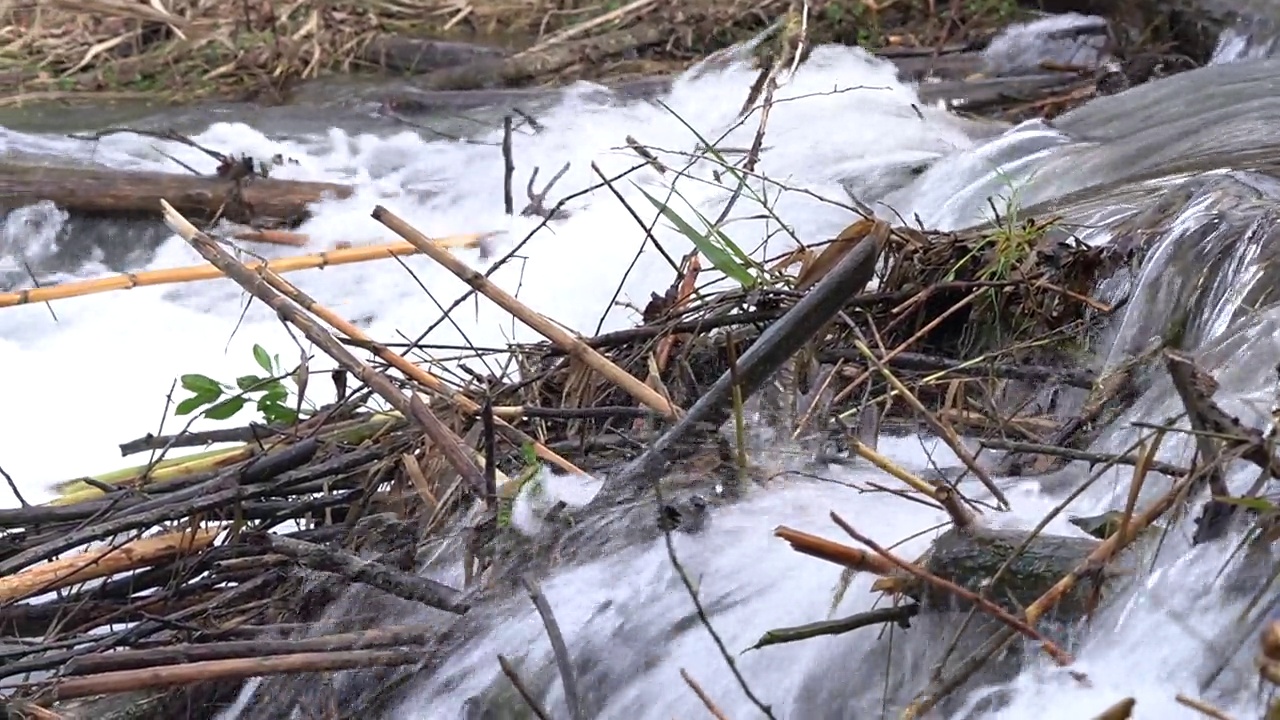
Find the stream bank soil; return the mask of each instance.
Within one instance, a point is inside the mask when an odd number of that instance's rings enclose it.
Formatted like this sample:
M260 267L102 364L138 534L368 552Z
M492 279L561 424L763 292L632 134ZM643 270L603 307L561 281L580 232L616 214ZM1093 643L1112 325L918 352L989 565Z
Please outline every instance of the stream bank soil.
M95 97L98 101L128 99L180 102L213 96L267 102L284 102L298 81L334 74L413 75L430 90L559 85L578 79L606 82L675 74L709 55L749 39L784 17L797 22L800 5L787 0L644 0L623 4L569 0L515 4L489 0L410 0L364 3L309 0L284 5L263 0L229 3L212 0L177 0L162 5L83 0L65 5L15 4L4 9L0 59L0 102L7 104ZM890 57L916 56L938 61L940 55L979 51L1001 26L1030 18L1039 9L1008 0L924 1L821 0L808 4L807 33L810 46L831 43L856 44ZM1112 34L1117 56L1180 55L1202 63L1228 14L1220 10L1203 9L1170 14L1170 4L1156 1L1095 8L1090 0L1057 3L1053 10L1100 11L1114 21Z

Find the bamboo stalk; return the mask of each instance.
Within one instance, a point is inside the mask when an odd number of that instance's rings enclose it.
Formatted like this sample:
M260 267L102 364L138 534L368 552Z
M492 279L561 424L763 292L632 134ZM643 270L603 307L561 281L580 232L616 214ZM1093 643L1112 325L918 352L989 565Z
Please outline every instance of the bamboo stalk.
M851 449L862 458L910 487L942 505L955 525L961 529L973 526L975 519L973 513L961 504L959 494L948 487L932 484L918 477L895 463L890 459L855 438L850 438L848 442Z
M629 374L585 343L524 304L460 261L445 249L432 244L429 238L379 204L371 215L480 293L489 298L502 308L631 395L638 401L672 420L677 420L685 413L655 390Z
M179 478L197 473L227 467L248 458L256 451L256 446L246 445L238 447L209 451L179 458L167 459L153 465L142 465L97 476L90 476L92 480L117 487L126 487ZM47 504L54 505L69 505L104 495L102 490L87 483L82 479L73 479L58 484L55 489L61 494Z
M470 414L479 414L480 408L478 404L463 394L452 389L437 377L411 362L403 356L378 343L356 326L319 303L276 273L267 269L260 273L268 284L336 330L362 345L369 351L403 373L409 378L442 395L463 411ZM532 437L495 415L496 424L513 434L520 442L531 444L538 456L568 472L576 474L586 473Z
M115 547L90 550L33 567L16 574L0 578L0 602L9 602L127 571L152 566L162 561L190 553L199 552L210 547L223 528L199 528L193 532L187 530L131 541Z
M0 308L36 303L141 287L191 282L223 278L223 274L214 265L201 265L119 274L87 280L0 294ZM266 262L265 266L276 272L288 272L363 262L390 257L416 254L420 251L414 245L403 243L389 243L379 245L334 250L311 254L272 259ZM458 248L469 248L477 246L485 236L477 234L445 237L434 241L445 247ZM252 262L246 264L252 271L264 267L263 262Z

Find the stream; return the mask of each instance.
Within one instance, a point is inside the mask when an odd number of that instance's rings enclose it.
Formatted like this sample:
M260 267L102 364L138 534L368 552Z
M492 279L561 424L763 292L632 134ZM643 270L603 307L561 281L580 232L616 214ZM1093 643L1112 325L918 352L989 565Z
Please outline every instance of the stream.
M888 217L915 218L938 230L962 228L999 212L1058 216L1089 244L1156 238L1144 265L1124 269L1098 287L1099 300L1127 303L1104 337L1094 339L1096 370L1116 366L1188 314L1187 343L1222 385L1217 397L1226 409L1259 428L1270 419L1280 362L1280 273L1272 259L1280 249L1280 61L1266 59L1274 40L1242 30L1223 40L1215 64L1102 98L1048 122L1032 121L996 133L920 98L887 64L849 47L819 47L782 88L769 118L759 172L774 183L755 183L728 215L725 233L757 255L775 256L794 244L775 217L803 242L829 239L850 223L848 192ZM335 82L297 106L253 111L228 107L13 118L0 132L3 156L177 172L173 158L209 172L214 161L194 149L122 133L90 142L63 133L113 124L176 128L223 152L285 158L277 177L351 183L354 196L320 203L304 226L315 250L394 239L369 213L380 203L431 236L493 231L499 255L533 231L519 257L491 277L526 304L583 335L633 326L650 293L669 286L672 272L617 196L601 187L567 201L568 218L548 223L518 214L534 167L542 183L568 163L547 204L599 183L599 175L619 177L640 163L625 141L632 135L683 177L645 167L617 179L613 188L648 223L655 215L640 189L660 197L674 187L676 212L717 217L735 189L697 149L708 138L728 156L750 146L759 120L735 121L755 71L734 64L686 73L658 101L627 99L585 84L529 104L539 127L521 123L514 137L516 216L503 213L503 163L493 107L423 118L430 132L372 116L365 91ZM950 635L922 620L891 633L874 628L744 653L766 630L866 611L876 598L861 574L837 602L838 568L793 552L771 532L779 524L841 540L827 514L834 510L865 534L911 558L926 548L944 514L865 488L881 474L860 466L824 468L822 481L804 477L805 453L759 430L754 458L783 474L738 504L717 510L705 534L676 537L676 549L745 681L780 719L892 718L920 689ZM31 503L49 499L54 481L122 466L118 443L185 423L166 414L165 400L179 374L196 372L226 380L254 372L253 344L320 371L334 366L228 281L138 289L0 310L1 464ZM1136 718L1200 718L1174 698L1179 693L1200 697L1240 719L1263 715L1249 641L1239 653L1225 643L1245 602L1214 584L1232 540L1191 548L1189 518L1180 522L1130 590L1103 606L1072 648L1087 684L1038 656L1012 677L991 676L944 706L937 717L1080 720L1133 696ZM618 542L605 559L563 568L541 582L577 663L591 718L697 718L708 712L679 676L682 668L734 720L760 717L694 612L661 542ZM477 700L504 681L495 656L508 655L557 717L568 717L543 625L525 596L476 609L476 633L433 670L387 691L383 718L423 720L518 717ZM0 230L0 283L21 284L29 267L43 284L110 272L199 264L195 251L160 227L154 247L119 229L77 237L53 206L13 210ZM417 336L466 286L422 256L291 274L299 288L382 340ZM540 338L491 303L465 302L429 339L439 357ZM1075 463L1049 477L1002 480L1013 511L987 514L991 526L1028 529L1091 474ZM1139 437L1132 420L1158 421L1181 407L1168 379L1160 375L1093 449L1120 453ZM444 621L444 617L401 603L377 603L356 592L327 611L329 625ZM1065 518L1123 507L1130 473L1109 472L1046 529L1061 534L1080 534ZM302 717L276 684L252 681L223 720ZM879 450L911 470L959 463L934 437L882 437ZM367 692L391 673L335 673L315 692ZM456 544L445 543L427 572L460 585ZM689 240L662 222L654 231L672 257L692 250ZM1194 453L1183 437L1168 437L1159 459L1186 465ZM567 480L547 483L575 505L585 502L591 488ZM1231 487L1242 493L1255 473L1233 465ZM1170 480L1148 479L1144 500L1164 493ZM462 250L461 259L483 271L493 259ZM334 390L317 381L310 401L328 403ZM537 508L525 507L524 527L537 533ZM268 248L266 256L296 255L297 249ZM198 421L192 429L242 424Z

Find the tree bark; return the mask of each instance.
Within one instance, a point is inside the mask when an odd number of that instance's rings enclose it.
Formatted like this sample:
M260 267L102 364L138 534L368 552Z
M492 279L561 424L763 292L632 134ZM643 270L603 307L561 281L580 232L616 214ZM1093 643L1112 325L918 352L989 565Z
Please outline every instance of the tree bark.
M343 198L351 196L352 188L338 184L254 178L237 183L223 178L185 174L118 170L102 167L66 167L21 165L0 163L0 208L8 210L48 199L74 215L101 216L160 216L160 199L164 199L185 214L207 220L220 214L235 223L267 218L298 222L308 214L308 206L328 196Z

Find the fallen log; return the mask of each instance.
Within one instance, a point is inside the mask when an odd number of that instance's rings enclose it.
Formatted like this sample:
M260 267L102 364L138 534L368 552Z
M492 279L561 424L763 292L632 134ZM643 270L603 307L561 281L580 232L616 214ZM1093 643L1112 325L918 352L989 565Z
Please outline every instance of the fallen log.
M423 90L439 91L489 89L520 84L553 75L578 63L596 61L665 41L670 34L667 29L656 27L642 27L608 33L588 39L555 45L538 52L526 53L503 59L486 59L458 67L447 68L424 74L415 80L415 86Z
M478 44L393 35L375 35L361 48L359 58L365 62L372 63L383 69L411 74L424 73L446 68L461 66L484 60L491 60L505 57L508 53L502 49Z
M215 177L145 171L126 171L100 167L64 167L21 165L0 163L0 209L9 210L47 200L74 214L89 216L159 216L162 198L187 215L207 221L219 216L240 223L266 218L295 222L306 218L308 206L327 197L346 198L352 194L352 188L340 184L256 178L238 181Z
M1015 613L1039 599L1089 557L1103 543L1095 538L1041 534L1031 539L1028 531L976 527L963 531L952 528L941 535L917 563L930 573L988 598L994 603ZM873 583L872 590L899 593L919 602L924 609L936 611L967 610L969 602L908 576L896 573ZM1084 616L1096 602L1098 592L1116 572L1103 568L1090 583L1075 586L1058 602L1056 609L1060 618L1069 620ZM1012 556L1012 562L993 588L988 586L990 580ZM1014 557L1015 552L1025 544L1025 548Z

